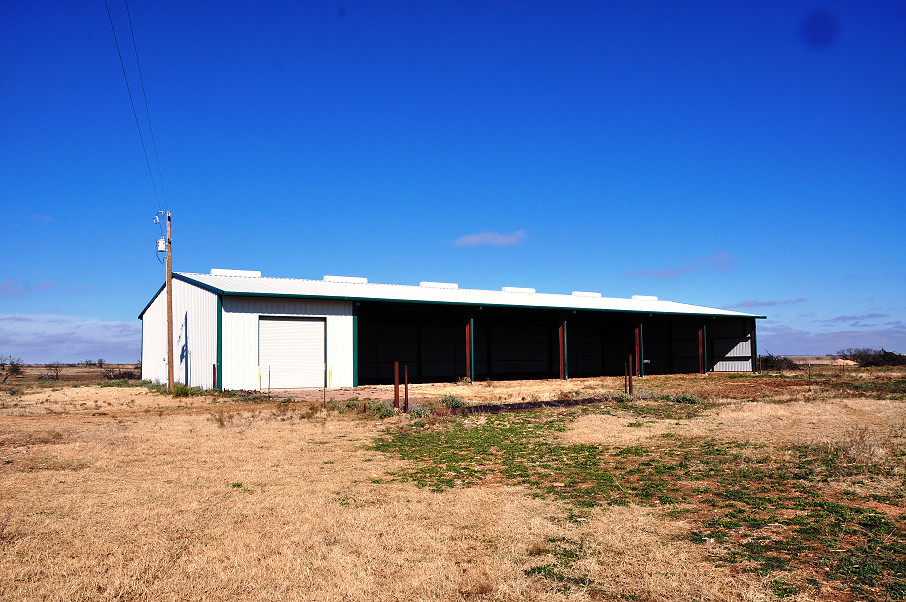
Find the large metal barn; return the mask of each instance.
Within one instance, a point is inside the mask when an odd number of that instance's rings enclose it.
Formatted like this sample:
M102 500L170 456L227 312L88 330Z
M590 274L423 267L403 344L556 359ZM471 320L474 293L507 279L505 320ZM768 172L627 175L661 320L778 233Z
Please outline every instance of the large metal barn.
M342 387L393 382L394 361L407 368L411 382L528 378L565 378L624 374L627 362L635 375L721 371L755 371L757 363L756 320L763 316L660 300L655 297L607 298L597 293L548 294L529 289L506 287L498 291L463 289L452 283L421 282L418 286L368 283L364 278L325 276L323 281L261 277L259 272L214 269L210 274L173 273L174 370L176 381L203 388L260 390L269 388ZM162 286L138 317L142 320L142 378L167 381L166 296Z

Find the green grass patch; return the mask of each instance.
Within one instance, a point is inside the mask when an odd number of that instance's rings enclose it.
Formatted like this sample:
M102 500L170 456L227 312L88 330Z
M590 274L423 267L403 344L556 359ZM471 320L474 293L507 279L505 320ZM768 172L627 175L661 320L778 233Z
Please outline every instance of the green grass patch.
M477 425L473 419L452 418L431 429L398 428L375 440L372 448L410 461L390 477L437 491L495 481L521 485L569 504L577 515L594 506L631 504L682 504L683 518L696 526L689 538L699 543L714 541L723 544L725 562L739 563L766 576L783 570L770 587L779 598L815 589L810 580L829 583L855 597L895 598L906 580L906 523L867 506L872 498L829 488L827 482L842 475L867 474L892 469L835 457L833 450L804 445L773 456L753 446L678 435L628 447L564 443L556 435L578 416L608 409L583 407L566 410L487 415ZM565 586L589 585L585 576L569 569L569 550L582 551L574 542L555 557L528 569L534 575ZM645 400L614 405L656 415L708 405ZM888 496L889 503L903 505L903 497Z

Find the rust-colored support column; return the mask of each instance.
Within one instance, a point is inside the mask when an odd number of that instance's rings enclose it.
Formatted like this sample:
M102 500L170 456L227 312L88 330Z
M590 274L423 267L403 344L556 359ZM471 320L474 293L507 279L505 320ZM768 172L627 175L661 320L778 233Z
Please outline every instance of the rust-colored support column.
M567 346L567 323L564 318L560 323L558 331L559 339L559 354L560 380L568 380L567 355L566 344Z
M400 406L399 399L399 383L400 385L399 376L399 362L395 360L394 365L394 408L398 410Z
M641 328L638 324L634 330L634 356L635 360L634 369L634 376L641 376Z
M466 343L466 376L470 381L474 381L473 372L473 331L474 321L470 316L465 325Z

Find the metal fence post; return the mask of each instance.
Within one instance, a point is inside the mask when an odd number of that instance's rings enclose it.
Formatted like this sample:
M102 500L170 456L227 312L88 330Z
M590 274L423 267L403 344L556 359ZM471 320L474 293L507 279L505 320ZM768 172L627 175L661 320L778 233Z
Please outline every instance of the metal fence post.
M395 360L394 365L394 408L398 410L400 406L399 399L399 362Z

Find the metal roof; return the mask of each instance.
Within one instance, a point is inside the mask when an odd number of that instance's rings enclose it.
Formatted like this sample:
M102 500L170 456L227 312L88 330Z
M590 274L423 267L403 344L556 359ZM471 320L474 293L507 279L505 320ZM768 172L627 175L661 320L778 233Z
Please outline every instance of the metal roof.
M760 318L765 316L662 300L652 297L637 296L631 299L603 297L594 297L590 293L566 294L538 293L531 289L519 289L508 287L503 290L489 290L453 288L450 283L424 283L420 286L370 283L361 278L345 280L339 277L317 280L263 277L240 275L224 275L225 270L215 270L216 274L174 273L173 277L218 294L254 296L320 298L491 306L503 306L579 310L671 314Z

